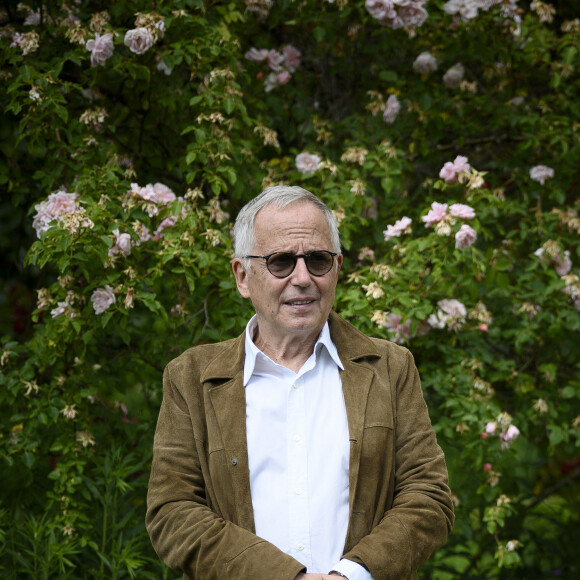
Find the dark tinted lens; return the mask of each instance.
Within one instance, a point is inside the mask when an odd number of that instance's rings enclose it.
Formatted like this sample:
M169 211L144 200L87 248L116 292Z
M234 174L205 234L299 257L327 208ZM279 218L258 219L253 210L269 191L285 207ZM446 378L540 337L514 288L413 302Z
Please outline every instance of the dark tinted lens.
M316 251L309 254L308 253L307 266L310 272L314 275L324 275L331 269L333 261L333 257L330 253L321 251Z
M289 275L292 270L293 270L296 259L291 254L285 253L278 253L270 256L267 262L268 270L275 276L283 277Z

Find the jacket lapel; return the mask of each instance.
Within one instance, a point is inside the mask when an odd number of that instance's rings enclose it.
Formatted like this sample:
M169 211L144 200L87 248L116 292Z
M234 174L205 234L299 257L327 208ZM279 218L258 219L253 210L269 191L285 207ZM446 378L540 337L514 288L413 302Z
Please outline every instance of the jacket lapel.
M245 389L243 385L243 372L245 356L245 333L231 342L231 346L211 361L202 375L202 382L210 384L209 395L222 441L228 470L224 477L231 477L234 494L228 507L232 514L236 514L235 523L250 531L255 532L251 495L246 430L246 404Z
M350 449L349 476L349 499L350 521L352 518L353 508L359 476L363 432L365 423L365 416L368 396L375 374L373 370L364 364L363 359L380 357L375 346L370 339L332 311L329 318L329 325L332 339L336 346L340 357L345 368L341 375L341 379L349 429Z

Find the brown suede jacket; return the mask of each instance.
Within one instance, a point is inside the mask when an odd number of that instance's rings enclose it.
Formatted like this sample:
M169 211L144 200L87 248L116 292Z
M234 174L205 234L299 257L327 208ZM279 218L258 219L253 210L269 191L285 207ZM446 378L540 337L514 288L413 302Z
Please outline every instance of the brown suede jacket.
M158 556L169 566L183 573L184 578L202 580L292 580L305 566L255 534L248 467L245 392L242 382L245 353L244 334L233 340L191 348L169 363L164 374L164 396L157 425L148 495L147 528ZM329 316L330 333L345 368L341 375L350 435L349 501L350 517L343 557L361 564L370 571L375 580L416 579L419 566L444 543L453 526L454 516L445 461L432 427L411 352L389 341L367 337L334 313Z

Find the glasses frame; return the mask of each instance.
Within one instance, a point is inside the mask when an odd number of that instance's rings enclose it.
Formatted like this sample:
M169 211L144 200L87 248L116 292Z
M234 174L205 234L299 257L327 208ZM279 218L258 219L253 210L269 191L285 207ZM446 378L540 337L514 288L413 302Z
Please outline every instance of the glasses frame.
M319 277L323 277L331 271L334 264L334 257L338 255L338 253L325 250L314 250L304 254L294 254L290 252L274 252L270 254L262 256L256 255L247 255L242 257L245 259L251 258L260 259L264 259L266 263L266 266L270 274L279 279L283 279L289 277L294 272L299 258L303 258L308 271L312 276ZM269 263L270 258L277 255L282 255L291 257L294 261L293 267L288 274L282 276L275 274L270 270ZM313 253L324 253L330 255L331 259L329 269L322 274L313 273L310 269L308 264L308 260Z

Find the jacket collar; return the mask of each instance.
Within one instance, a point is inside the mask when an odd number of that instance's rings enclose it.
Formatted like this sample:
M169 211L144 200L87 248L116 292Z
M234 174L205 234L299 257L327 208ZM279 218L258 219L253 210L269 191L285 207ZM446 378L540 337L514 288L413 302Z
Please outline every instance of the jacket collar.
M377 358L379 354L372 340L331 310L328 321L331 337L337 349L340 358L343 363L350 361L357 361L366 357ZM234 378L238 373L243 372L245 357L245 332L236 338L226 343L223 350L211 361L203 372L201 378L202 382Z

